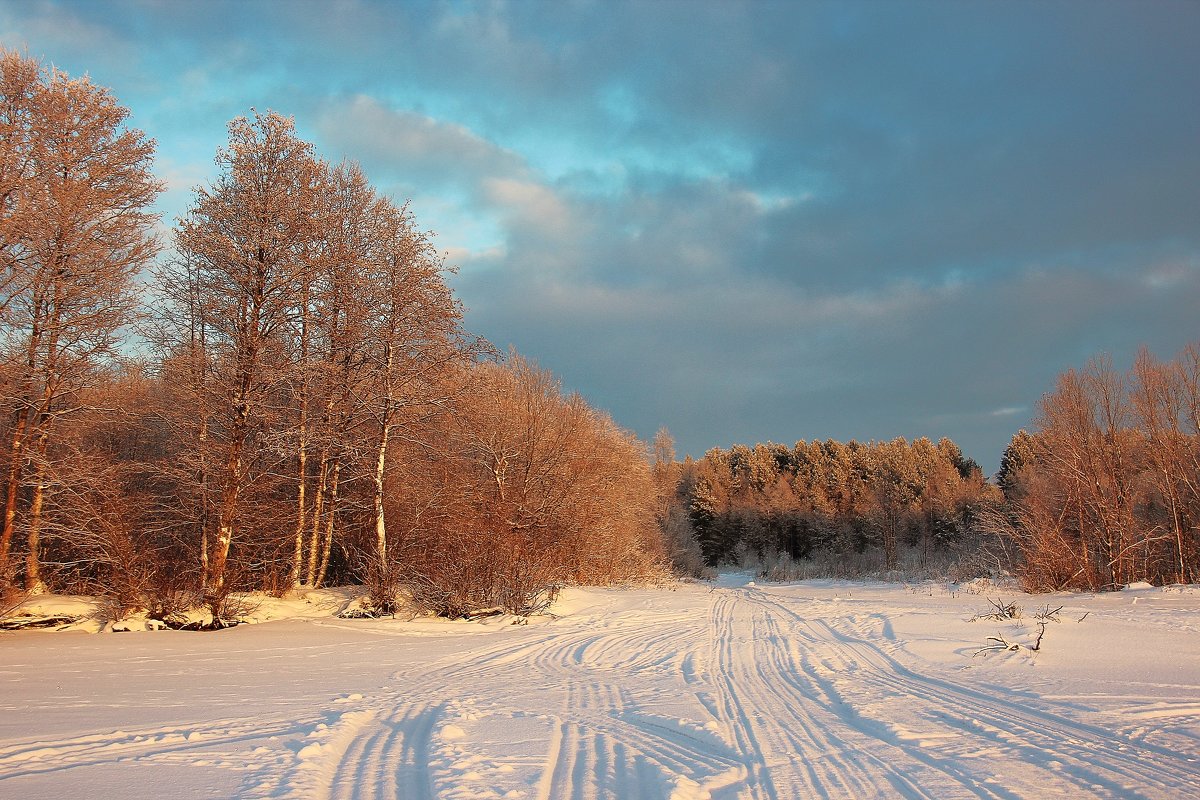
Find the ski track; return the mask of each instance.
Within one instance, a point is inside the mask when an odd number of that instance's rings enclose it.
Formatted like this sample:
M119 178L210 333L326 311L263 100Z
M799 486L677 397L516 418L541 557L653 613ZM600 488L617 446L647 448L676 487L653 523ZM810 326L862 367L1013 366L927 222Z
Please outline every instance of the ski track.
M1194 756L1148 741L1141 727L1124 734L1081 720L1079 707L954 677L934 664L921 673L907 666L886 614L863 614L752 587L714 590L702 596L708 607L627 616L592 614L466 641L464 651L403 668L378 692L340 697L308 714L227 719L45 740L0 741L0 796L8 780L120 761L211 765L243 772L241 797L328 800L522 798L533 800L789 800L793 798L976 798L1012 800L1053 795L1106 798L1170 798L1195 795L1200 784L1200 766ZM1135 722L1200 715L1200 703L1134 705L1122 713Z
M108 763L116 760L165 762L173 759L188 763L201 759L227 768L250 769L244 758L221 750L225 747L276 737L293 736L313 729L321 715L299 718L264 719L260 718L199 722L192 724L95 733L46 742L35 740L5 742L0 747L0 781L37 774Z

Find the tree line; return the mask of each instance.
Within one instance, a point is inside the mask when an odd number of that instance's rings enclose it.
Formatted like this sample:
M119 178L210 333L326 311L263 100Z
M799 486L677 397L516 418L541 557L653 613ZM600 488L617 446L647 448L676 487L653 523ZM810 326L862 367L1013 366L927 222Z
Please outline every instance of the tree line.
M800 441L793 447L770 443L711 450L698 460L676 461L665 430L656 438L654 474L661 500L656 514L676 568L695 574L719 565L817 561L819 574L849 576L898 570L912 575L936 560L938 571L953 577L1017 575L1028 591L1110 590L1143 580L1157 585L1200 582L1200 343L1192 343L1170 361L1161 361L1143 347L1129 371L1118 371L1108 356L1095 357L1084 368L1067 370L1040 402L1032 431L1017 431L1006 449L994 484L950 439L877 442Z
M995 487L986 482L979 467L949 439L876 442L799 441L793 446L769 443L710 450L700 460L671 464L669 440L662 433L656 443L658 480L670 488L669 500L659 513L677 562L692 570L702 562L710 566L785 557L792 560L823 556L868 555L879 573L898 569L902 561L924 565L963 541L974 531L977 514L998 499ZM682 547L692 536L699 551Z
M231 592L255 587L277 592L350 580L367 583L376 612L392 611L402 588L423 607L451 615L490 605L525 614L545 602L564 581L605 582L650 573L661 561L652 476L640 442L517 353L501 360L490 344L464 329L462 308L445 282L450 269L408 207L375 192L357 164L326 162L296 134L292 119L270 112L232 120L212 184L196 188L191 206L174 226L167 255L151 206L163 188L152 172L154 141L127 125L128 113L107 90L10 51L0 51L0 382L4 518L0 541L0 588L98 592L120 610L146 608L159 615L202 602L217 621L229 617Z

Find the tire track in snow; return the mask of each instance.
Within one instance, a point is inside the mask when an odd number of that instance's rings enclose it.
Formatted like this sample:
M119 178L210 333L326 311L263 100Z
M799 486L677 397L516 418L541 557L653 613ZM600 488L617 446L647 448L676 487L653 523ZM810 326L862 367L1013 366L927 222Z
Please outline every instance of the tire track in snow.
M712 675L718 690L712 710L725 728L732 743L743 756L743 785L753 800L779 800L779 795L767 769L766 755L760 745L741 697L742 690L734 684L734 671L741 665L737 655L734 610L735 598L727 592L718 592L711 607L710 630L712 641L714 671Z
M1174 798L1191 794L1200 783L1200 768L1174 752L1061 716L1048 709L1023 708L994 695L940 676L926 676L909 670L853 629L848 632L823 619L805 617L784 601L755 592L757 601L769 605L797 623L790 631L806 645L792 675L809 675L812 688L823 693L830 705L859 702L859 710L845 715L846 724L895 744L921 763L951 774L995 797L1039 797L1055 788L1073 795ZM913 736L907 741L884 721L873 719L862 704L876 705L881 697L902 698L907 712L944 726L939 736ZM829 677L830 665L817 663L818 653L838 660L845 690ZM1002 779L996 780L997 758L1011 758Z
M830 693L796 654L793 631L783 629L776 615L764 614L767 625L764 638L776 645L764 656L773 662L775 680L770 685L784 706L805 711L793 715L794 731L802 731L806 742L797 742L797 748L814 753L839 753L836 759L819 758L810 768L819 775L823 785L837 789L828 791L828 796L857 797L894 795L911 798L939 798L963 796L1000 799L1012 796L1002 788L981 784L974 776L955 767L929 760L920 752L907 750L856 725L853 711L844 705L840 697ZM819 646L819 642L809 639L807 650ZM757 597L748 594L747 599L763 606Z
M444 658L396 676L404 685L403 690L369 698L364 704L375 711L375 721L359 730L358 739L342 749L330 748L323 765L297 763L292 772L315 769L326 777L319 789L301 781L309 793L292 794L342 800L389 796L422 798L435 796L444 767L430 766L432 737L439 721L453 717L454 710L443 702L480 686L513 686L522 701L527 701L530 684L560 688L561 703L536 710L500 699L478 699L478 712L487 715L536 715L551 720L553 734L545 746L545 765L535 789L540 798L664 798L680 780L707 779L736 767L736 762L722 744L637 714L625 690L616 684L643 672L657 677L683 661L704 633L696 619L683 628L684 615L664 615L648 628L645 621L617 620L579 630L577 624L560 632L537 629L515 632L521 638L485 647L464 663L463 655ZM393 791L387 776L398 771L400 779ZM411 723L416 717L425 721L419 729Z
M916 798L944 797L962 786L940 774L929 774L908 759L895 760L897 752L879 753L879 743L851 729L849 738L838 714L824 704L822 696L791 680L792 666L787 656L787 644L770 609L754 602L752 594L741 590L725 591L714 604L711 624L718 650L716 659L720 697L716 710L746 758L746 789L750 797L786 798L797 797L838 797L851 798L893 796Z
M396 797L414 800L430 800L434 796L430 761L430 744L435 723L443 710L437 704L397 704L389 715L381 716L370 710L349 712L334 726L310 733L311 742L300 749L284 790L268 793L272 797L289 797L298 800L379 800Z
M984 745L1019 754L1021 762L1061 780L1065 777L1073 778L1077 788L1118 797L1178 797L1200 785L1200 770L1178 771L1180 760L1154 747L1120 739L1119 735L1045 711L1021 709L978 691L939 679L932 679L909 672L884 653L860 642L851 642L831 629L833 635L871 670L864 676L880 687L928 702L943 722L984 741ZM1044 782L1028 782L1031 792L1046 787Z
M640 625L638 630L570 635L538 652L529 667L565 685L565 697L558 715L561 720L538 796L542 798L610 798L665 797L672 787L725 772L736 765L720 744L689 735L639 715L627 689L615 683L635 672L678 659L676 639L700 637L643 631Z
M1200 779L1195 766L1180 765L1182 757L1063 718L1050 708L1016 709L995 693L906 669L851 621L814 619L802 613L806 604L749 588L710 592L707 612L575 620L511 631L509 636L396 673L396 687L369 697L360 705L375 716L347 733L345 744L321 752L320 784L291 796L335 800L399 797L427 800L517 791L546 800L689 798L784 800L795 797L1026 798L1057 791L1072 796L1185 797ZM520 770L523 783L475 767L493 741ZM503 721L522 717L545 737L504 746ZM292 787L299 789L300 765L294 766ZM460 729L451 743L444 734L451 726Z
M802 677L792 656L792 641L770 609L759 605L756 619L762 624L755 637L760 644L756 652L759 662L771 665L763 685L774 695L774 702L789 711L789 724L784 731L798 751L809 754L807 769L828 796L855 798L871 796L897 795L909 798L939 798L951 796L963 788L955 777L929 771L889 748L880 753L879 743L846 724L838 709L824 702L826 698Z
M449 674L459 686L482 682L486 685L503 685L505 673L545 647L540 635L526 636L480 647L465 665L463 654L452 654L394 675L404 688L384 691L360 700L360 705L375 716L371 723L361 727L355 739L342 748L331 748L307 759L298 754L283 782L294 788L286 797L326 800L358 800L399 797L426 800L435 797L436 771L447 764L433 764L433 740L438 723L447 716L447 700L457 693L446 681ZM315 783L310 776L315 774L321 777ZM453 773L443 776L453 782Z

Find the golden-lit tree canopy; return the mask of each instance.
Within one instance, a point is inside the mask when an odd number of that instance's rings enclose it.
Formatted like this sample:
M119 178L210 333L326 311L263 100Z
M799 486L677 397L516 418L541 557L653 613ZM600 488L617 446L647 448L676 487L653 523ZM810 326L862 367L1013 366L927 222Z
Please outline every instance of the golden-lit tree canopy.
M888 571L903 566L922 567L952 558L964 543L973 543L975 516L996 499L995 488L987 484L977 464L964 457L953 441L897 440L876 443L801 441L792 447L776 444L736 445L729 450L712 450L687 467L687 474L679 479L678 501L688 513L705 557L711 565L774 558L844 557L856 553L870 563L878 553L878 563L867 570ZM847 575L858 570L847 565Z

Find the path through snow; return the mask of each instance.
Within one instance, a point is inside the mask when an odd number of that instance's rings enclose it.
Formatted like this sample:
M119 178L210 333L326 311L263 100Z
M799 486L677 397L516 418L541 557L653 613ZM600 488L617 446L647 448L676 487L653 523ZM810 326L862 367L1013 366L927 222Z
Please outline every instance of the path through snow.
M1030 642L1036 625L966 621L987 605L983 598L942 588L817 583L788 586L685 586L676 590L574 591L557 617L524 626L315 619L286 621L205 634L166 632L103 635L24 633L0 637L0 796L28 798L96 797L393 798L621 798L904 798L1185 797L1200 792L1200 595L1189 589L1052 598L1067 607L1036 656L1026 651L972 657L990 633ZM1031 611L1047 599L1019 597Z

